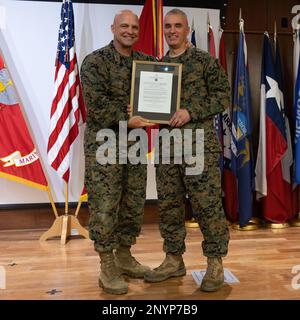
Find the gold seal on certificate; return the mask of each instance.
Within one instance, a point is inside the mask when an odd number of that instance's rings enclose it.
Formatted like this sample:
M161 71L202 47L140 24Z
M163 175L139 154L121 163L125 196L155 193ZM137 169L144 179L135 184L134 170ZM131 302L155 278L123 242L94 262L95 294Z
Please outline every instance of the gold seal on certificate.
M133 61L132 81L131 90L131 97L130 101L131 109L131 116L140 116L147 119L151 122L156 123L168 123L172 116L180 106L182 64L174 63L152 62L146 61Z

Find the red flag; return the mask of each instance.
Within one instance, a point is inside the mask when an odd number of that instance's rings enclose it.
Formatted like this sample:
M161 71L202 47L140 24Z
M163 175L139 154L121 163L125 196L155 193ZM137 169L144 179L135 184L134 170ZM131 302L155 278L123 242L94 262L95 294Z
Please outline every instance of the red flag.
M0 54L0 177L5 178L19 182L29 186L44 190L48 190L48 183L46 179L41 165L40 160L29 132L26 125L20 106L17 100L12 81L4 64L2 56Z
M151 55L159 59L163 57L164 52L163 47L163 0L146 0L141 15L139 19L140 28L139 37L139 41L135 44L134 49L142 52L146 54ZM159 125L155 125L146 129L148 136L148 151L150 155L155 145L156 137L158 133Z
M210 25L209 18L208 19L208 51L212 57L216 58L216 53L214 37L212 26Z
M233 222L237 222L238 220L237 205L238 201L237 196L237 186L236 179L233 173L230 168L231 166L231 112L230 105L223 113L215 116L215 125L220 144L222 149L222 153L221 160L222 162L221 167L223 198L224 211L225 211L227 219ZM211 56L216 57L216 53L214 35L212 27L209 20L209 15L207 21L208 31L207 35L208 45L208 50ZM225 46L223 32L222 32L220 37L219 52L219 59L221 64L226 72L227 74L227 64Z
M141 15L139 19L139 24L140 28L139 35L139 39L137 43L135 44L134 49L138 51L144 52L144 53L152 56L156 56L155 38L154 17L155 19L153 12L153 0L146 0Z
M224 208L226 215L227 219L233 222L237 222L238 220L237 205L238 201L237 194L237 187L236 178L231 169L231 120L231 106L227 106L229 107L223 112L221 124L222 126L221 131L222 129L223 145L222 143L223 151L222 149L223 157L222 187L224 195ZM221 32L219 48L219 60L227 74L227 65L226 54L223 29Z
M219 59L220 63L224 69L227 75L227 64L226 53L224 37L224 33L222 29L220 31L219 54Z
M86 110L83 99L75 50L74 19L72 1L64 0L61 9L61 22L59 32L58 46L56 63L55 78L55 88L54 97L51 109L50 122L50 130L48 144L48 162L67 183L69 181L70 171L70 147L77 137L79 132L79 121L86 122Z
M265 33L264 38L261 81L261 99L260 122L260 136L256 168L256 183L257 197L263 199L263 208L264 218L272 222L281 223L285 222L292 217L292 197L291 193L292 189L290 175L290 168L292 164L292 154L290 148L290 155L287 155L288 147L289 128L286 127L285 114L283 96L283 83L281 75L281 69L279 51L278 49L276 53L276 66L274 63L270 40L268 34ZM283 161L286 154L289 158L284 167ZM285 171L282 169L286 167Z
M163 0L146 0L139 20L140 29L139 34L139 41L135 44L134 49L157 58L161 59L163 55Z

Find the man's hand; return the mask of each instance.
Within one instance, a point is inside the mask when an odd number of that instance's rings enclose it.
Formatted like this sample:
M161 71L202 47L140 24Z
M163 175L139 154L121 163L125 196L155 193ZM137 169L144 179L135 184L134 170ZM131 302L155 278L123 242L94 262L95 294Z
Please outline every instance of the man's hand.
M128 127L134 129L134 128L138 128L149 127L155 125L155 123L152 123L148 120L139 116L134 116L128 120Z
M128 104L127 107L127 112L129 116L131 113L131 109L132 111L131 105Z
M191 119L190 115L187 109L181 109L177 110L169 122L170 126L175 127L181 127L190 121Z

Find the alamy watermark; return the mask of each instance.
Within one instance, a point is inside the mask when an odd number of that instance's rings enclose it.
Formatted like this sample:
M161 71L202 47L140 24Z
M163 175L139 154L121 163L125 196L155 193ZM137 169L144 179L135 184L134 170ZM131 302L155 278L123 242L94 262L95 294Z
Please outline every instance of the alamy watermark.
M300 289L300 265L296 265L294 266L293 266L292 270L292 274L296 274L292 279L291 285L293 289L297 290Z
M6 289L6 271L4 267L5 266L0 266L0 290L2 289Z
M168 164L172 163L177 164L186 163L185 175L198 175L202 173L204 169L204 129L187 129L181 130L176 128L171 130L165 129L160 130L156 138L154 160L154 164ZM98 163L102 165L111 164L127 164L128 162L132 164L147 164L149 161L146 156L148 149L148 139L147 132L143 129L131 129L128 134L127 121L119 121L119 135L118 140L115 132L110 129L102 129L97 132L96 141L101 143L96 153L96 159ZM128 142L131 145L128 147Z

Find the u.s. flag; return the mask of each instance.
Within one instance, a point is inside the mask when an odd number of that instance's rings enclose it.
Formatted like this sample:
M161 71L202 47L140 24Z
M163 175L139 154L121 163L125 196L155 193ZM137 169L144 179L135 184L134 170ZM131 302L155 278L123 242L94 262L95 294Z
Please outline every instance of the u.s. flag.
M48 144L48 162L58 173L67 183L70 175L70 147L78 135L79 131L79 121L86 122L86 110L83 99L78 69L75 47L74 22L74 18L72 1L64 0L62 4L61 13L61 22L59 30L57 55L56 62L54 89L54 96L51 109L50 122L50 128Z

